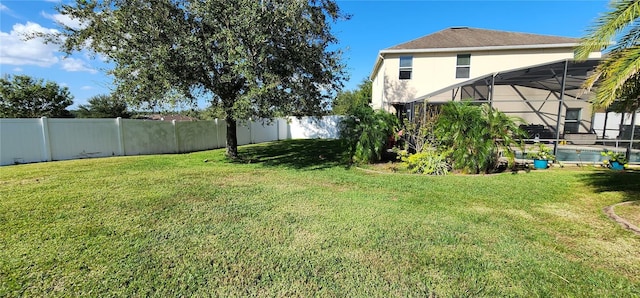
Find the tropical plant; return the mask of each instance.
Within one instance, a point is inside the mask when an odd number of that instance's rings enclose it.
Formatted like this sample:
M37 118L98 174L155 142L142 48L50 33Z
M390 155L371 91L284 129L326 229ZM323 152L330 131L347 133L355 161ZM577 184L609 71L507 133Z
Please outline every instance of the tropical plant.
M130 118L131 114L128 110L127 103L123 100L118 99L108 95L97 95L89 99L87 105L79 105L78 109L76 112L77 117L82 118L115 118L119 117L124 118Z
M527 137L527 133L519 125L525 122L522 118L509 116L504 113L493 108L487 104L483 104L481 107L483 111L483 115L486 120L488 134L492 142L492 156L490 160L494 162L493 167L497 166L497 162L501 156L507 157L508 166L512 166L515 161L515 150L513 150L513 146L523 148L524 145L522 141L523 138Z
M479 106L466 102L448 102L443 107L436 126L436 134L440 139L443 146L451 148L451 157L453 161L453 168L468 172L477 174L481 172L489 173L497 170L500 164L499 157L504 154L511 164L514 160L514 156L512 146L521 144L519 140L525 135L518 126L520 119L506 116L503 112L498 111L485 104Z
M413 173L432 175L444 175L448 174L450 170L450 166L448 162L448 158L449 152L445 151L441 151L434 148L430 148L414 154L408 154L401 157L402 161L407 164L407 168Z
M238 158L236 128L237 122L251 118L272 118L278 115L325 115L331 99L341 87L345 76L340 50L335 48L337 39L331 31L331 24L341 19L347 19L334 0L302 1L274 0L257 1L253 0L171 0L153 1L149 0L131 1L109 0L96 1L76 0L70 4L66 2L58 6L58 11L64 16L78 21L82 26L72 27L64 25L60 33L44 36L50 41L59 42L66 53L82 50L98 53L114 65L115 92L127 98L130 104L172 102L175 98L191 103L195 100L205 98L223 108L227 127L227 157Z
M68 118L73 116L66 108L73 104L73 97L69 92L68 88L59 86L57 83L50 81L45 82L41 79L37 79L24 75L19 75L15 76L6 76L0 79L0 118L37 118L41 117L60 118Z
M555 160L555 156L554 156L551 148L542 143L538 143L532 151L527 152L526 156L530 159L539 160Z
M605 50L609 51L605 57L585 83L585 87L592 88L597 82L598 86L594 103L595 107L607 107L618 99L625 100L638 101L640 96L638 85L640 70L640 1L634 0L611 0L610 5L610 10L597 19L577 48L575 57L579 60L584 60L588 58L591 52ZM617 38L617 42L612 42L613 38Z
M371 107L366 106L356 107L353 114L342 119L339 125L340 137L348 150L348 156L349 162L366 162L370 163L378 161L382 159L382 155L387 146L389 139L397 131L398 121L394 115L381 110L374 111Z
M614 163L612 162L617 162L623 165L627 163L627 160L624 153L621 153L609 150L607 150L601 152L601 156L608 158L604 161L607 164Z

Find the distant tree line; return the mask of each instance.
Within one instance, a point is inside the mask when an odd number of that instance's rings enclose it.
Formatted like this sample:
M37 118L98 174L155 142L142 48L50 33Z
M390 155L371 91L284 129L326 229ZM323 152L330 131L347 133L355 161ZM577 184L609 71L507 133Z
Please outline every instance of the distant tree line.
M160 111L132 110L125 100L114 95L102 94L89 98L86 104L79 105L76 109L68 109L73 103L74 97L70 94L68 87L64 87L54 82L22 75L0 77L0 118L37 118L41 117L58 118L146 118L154 114L185 116L200 120L225 119L225 113L222 107L218 105L212 105L204 109L168 110ZM368 107L371 99L371 82L365 79L356 90L339 92L332 105L332 114L341 115L349 114L361 107Z

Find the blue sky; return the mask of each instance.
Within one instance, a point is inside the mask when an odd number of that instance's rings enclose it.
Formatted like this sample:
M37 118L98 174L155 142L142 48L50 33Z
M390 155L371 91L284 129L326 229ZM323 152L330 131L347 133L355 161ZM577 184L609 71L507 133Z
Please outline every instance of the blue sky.
M338 1L340 7L352 16L351 20L334 24L334 30L340 41L339 47L345 51L344 58L350 78L344 89L354 89L370 72L379 50L454 26L465 26L488 29L573 37L582 37L595 18L607 10L608 0L598 0L494 1L382 1L362 0ZM111 80L103 71L110 66L89 53L81 52L66 58L57 49L55 45L45 45L40 40L21 41L20 34L24 32L37 31L49 32L58 28L56 22L70 22L63 16L58 15L53 7L60 1L16 0L2 0L0 4L0 71L2 75L22 74L53 81L69 88L74 98L74 107L85 102L94 95L110 93Z

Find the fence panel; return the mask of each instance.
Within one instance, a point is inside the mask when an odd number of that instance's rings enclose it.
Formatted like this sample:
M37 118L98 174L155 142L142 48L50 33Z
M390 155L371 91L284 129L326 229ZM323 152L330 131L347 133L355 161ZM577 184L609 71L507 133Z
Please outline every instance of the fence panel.
M41 119L0 119L0 165L7 165L19 163L25 163L46 161L43 135L43 130L41 124Z
M216 148L218 147L217 133L217 129L215 121L198 121L194 122L175 122L179 147L179 152L190 152L199 151Z
M279 119L274 120L278 122L278 140L284 140L291 139L291 132L289 118L277 118Z
M41 119L0 119L0 165L56 160L123 155L159 154L197 151L225 147L226 143L226 124L224 120L188 122L171 122L124 119ZM242 145L294 138L337 138L337 124L339 117L332 116L319 119L311 117L285 119L279 118L268 124L261 121L238 123L237 130L238 145Z
M116 119L48 119L51 156L52 160L61 160L111 156L120 155L119 140Z
M242 145L250 144L251 142L251 126L249 122L245 123L239 122L238 120L236 129L237 135L237 143L239 146Z
M258 143L269 142L273 141L278 140L278 124L277 119L270 122L266 120L257 120L251 122L251 129L252 143Z
M173 124L169 122L157 121L144 121L127 119L123 119L122 123L124 135L123 139L124 141L125 155L161 154L162 153L177 153L178 151L175 135L175 129Z
M292 139L311 139L316 138L333 139L338 138L338 131L337 126L341 116L327 116L322 118L310 117L303 117L299 119L295 118L291 118L291 126L290 130Z
M218 148L226 147L226 131L227 133L226 121L221 119L216 119L217 127L217 142Z

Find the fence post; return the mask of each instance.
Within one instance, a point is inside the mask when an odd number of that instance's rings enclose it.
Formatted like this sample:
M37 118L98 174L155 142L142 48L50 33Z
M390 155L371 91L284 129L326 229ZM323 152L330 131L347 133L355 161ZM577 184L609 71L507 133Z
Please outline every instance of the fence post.
M217 118L214 119L215 131L215 136L216 138L215 147L216 145L215 149L220 148L219 143L218 120Z
M173 129L174 133L175 143L176 153L180 153L180 151L178 135L176 121L175 119L173 120L172 121Z
M118 143L120 156L124 156L126 155L125 150L124 137L122 119L121 117L117 117L116 120L116 126L118 139Z
M250 117L248 122L249 138L249 142L250 144L254 144L255 143L252 131L253 123L253 119L251 118Z
M50 143L48 119L47 117L40 117L40 122L42 130L43 152L43 157L45 161L52 161L52 156Z

